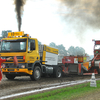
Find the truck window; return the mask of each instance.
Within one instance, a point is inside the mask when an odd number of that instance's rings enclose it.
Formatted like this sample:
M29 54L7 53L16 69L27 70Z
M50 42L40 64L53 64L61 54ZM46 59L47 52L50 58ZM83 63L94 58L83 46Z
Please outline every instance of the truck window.
M18 50L18 52L22 51L26 51L26 39L19 39L17 40L3 40L1 44L1 52L9 52L7 51L12 52L17 52Z
M95 50L100 49L100 45L95 45Z
M28 51L30 51L31 50L30 45L32 42L35 44L35 40L29 39L28 42Z

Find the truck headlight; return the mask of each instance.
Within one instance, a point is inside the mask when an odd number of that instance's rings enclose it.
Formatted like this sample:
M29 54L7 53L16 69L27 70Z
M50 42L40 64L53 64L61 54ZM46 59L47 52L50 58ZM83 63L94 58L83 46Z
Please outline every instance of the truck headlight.
M1 68L5 68L6 66L7 65L3 64L2 63Z
M25 65L21 65L21 68L25 68Z

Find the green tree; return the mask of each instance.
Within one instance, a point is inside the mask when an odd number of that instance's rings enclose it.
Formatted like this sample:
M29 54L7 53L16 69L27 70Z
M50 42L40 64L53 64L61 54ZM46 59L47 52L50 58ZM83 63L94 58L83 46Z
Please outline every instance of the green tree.
M41 43L39 40L38 42L39 46Z
M68 53L70 55L78 56L76 55L84 56L86 54L84 49L82 47L78 47L77 45L77 47L71 46L70 48L69 46Z
M8 31L2 31L2 36L3 38L7 37L8 33L9 32L13 32L10 30L6 30Z
M51 47L57 48L59 50L58 57L58 62L61 63L62 61L63 56L67 56L67 51L63 45L61 44L62 45L57 45L53 42L52 42L48 45Z
M58 46L53 42L52 42L48 45L51 47L57 48L56 47Z
M74 46L70 46L68 50L68 55L76 55L75 49Z

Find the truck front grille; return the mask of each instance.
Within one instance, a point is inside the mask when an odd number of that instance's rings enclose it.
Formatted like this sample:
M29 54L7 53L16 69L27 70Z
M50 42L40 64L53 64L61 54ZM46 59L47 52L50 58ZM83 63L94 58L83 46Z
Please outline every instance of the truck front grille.
M8 71L14 71L14 69L8 69Z
M23 56L17 56L18 62L24 62L26 60L23 60ZM5 62L13 62L14 56L8 56L11 57L12 57L12 59ZM0 57L3 59L7 59L8 57Z

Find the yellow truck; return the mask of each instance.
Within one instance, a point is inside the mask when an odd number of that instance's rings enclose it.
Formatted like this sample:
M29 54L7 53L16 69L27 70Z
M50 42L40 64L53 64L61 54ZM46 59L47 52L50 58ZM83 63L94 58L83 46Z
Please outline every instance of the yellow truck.
M12 59L3 63L2 66L2 71L6 78L11 80L15 78L17 76L26 76L26 75L30 76L31 80L38 80L40 79L42 75L48 74L49 75L53 75L53 76L58 78L62 76L62 67L57 63L58 61L58 49L50 47L46 45L40 45L38 44L38 40L35 38L31 38L28 34L24 34L24 32L22 31L20 32L9 32L7 38L3 38L1 41L1 49L0 53L3 60L4 59L10 57L12 57ZM14 65L13 59L16 55L18 61L18 65Z

